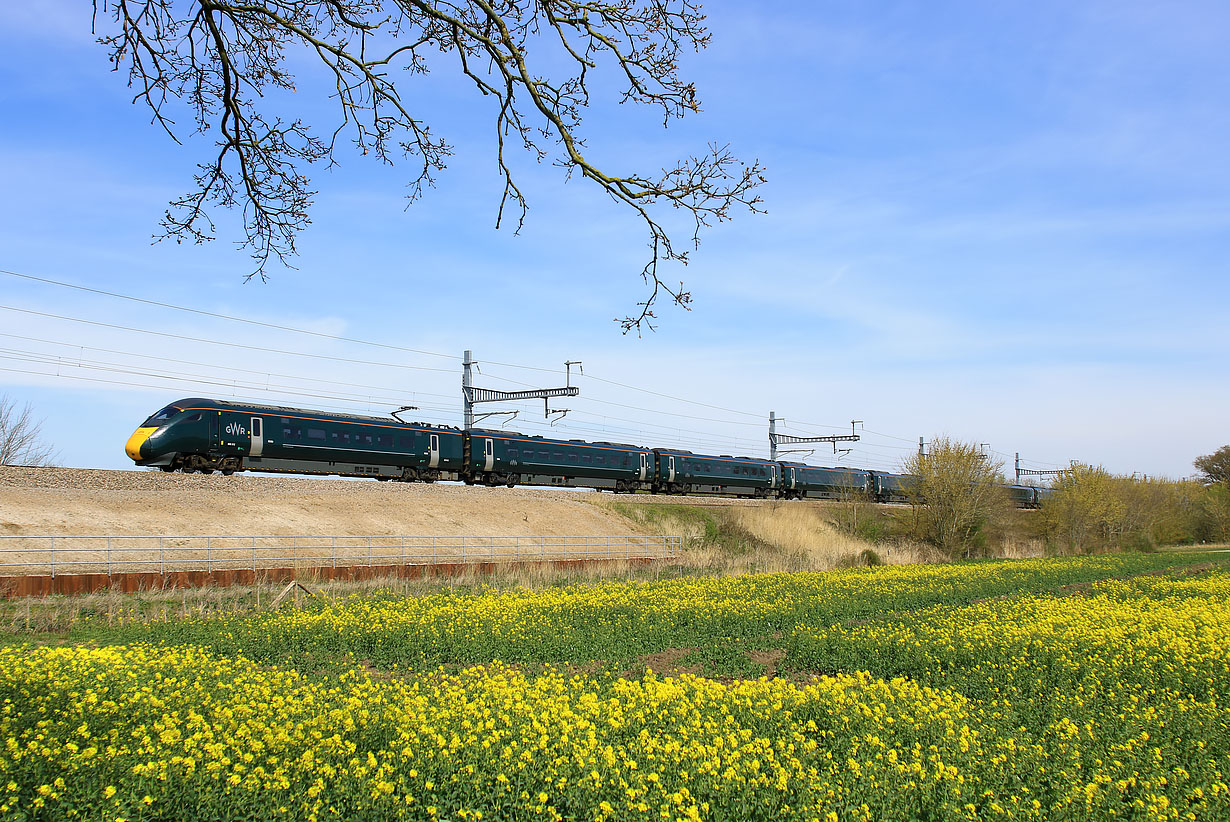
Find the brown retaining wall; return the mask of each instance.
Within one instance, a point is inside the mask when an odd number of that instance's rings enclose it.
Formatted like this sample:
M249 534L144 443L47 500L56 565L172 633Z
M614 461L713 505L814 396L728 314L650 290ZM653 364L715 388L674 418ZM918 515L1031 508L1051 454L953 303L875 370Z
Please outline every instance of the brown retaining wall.
M569 570L623 563L634 566L642 566L659 560L648 558L621 559L547 560L503 563L487 562L470 563L292 568L242 569L205 571L137 572L42 575L0 576L0 597L9 598L34 596L86 594L111 589L127 593L152 590L284 583L296 580L319 582L334 580L360 580L390 577L414 579L428 577L449 577L467 574L493 575L497 568L507 570L542 568Z

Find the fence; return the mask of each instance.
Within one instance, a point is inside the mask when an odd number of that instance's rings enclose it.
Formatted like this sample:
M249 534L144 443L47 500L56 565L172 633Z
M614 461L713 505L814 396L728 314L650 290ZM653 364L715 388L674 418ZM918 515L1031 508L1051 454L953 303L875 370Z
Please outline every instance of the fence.
M0 536L0 575L105 573L249 570L280 568L333 567L527 562L551 560L666 559L680 555L682 538L678 536L524 536L518 537L304 536Z

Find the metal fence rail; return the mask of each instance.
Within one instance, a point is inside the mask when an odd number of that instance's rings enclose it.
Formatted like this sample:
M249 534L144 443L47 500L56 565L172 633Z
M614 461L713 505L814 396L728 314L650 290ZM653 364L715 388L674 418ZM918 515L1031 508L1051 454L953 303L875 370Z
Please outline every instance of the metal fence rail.
M411 565L556 560L634 559L664 559L679 556L682 540L680 536L513 536L509 537L337 536L0 536L0 574L41 574L155 572L181 571L258 570L274 568Z

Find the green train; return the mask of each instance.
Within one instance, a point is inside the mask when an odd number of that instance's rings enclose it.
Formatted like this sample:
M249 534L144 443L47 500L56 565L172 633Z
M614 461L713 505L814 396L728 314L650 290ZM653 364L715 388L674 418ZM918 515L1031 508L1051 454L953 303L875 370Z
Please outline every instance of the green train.
M468 484L590 487L624 493L642 491L677 494L704 493L766 498L840 498L855 489L882 501L904 501L908 476L849 468L825 468L746 457L698 454L676 449L531 436L503 430L463 429L377 417L188 397L165 406L140 425L127 442L125 452L139 466L192 473L251 471L369 477L379 480L414 481L461 480ZM1035 507L1040 502L1039 489L1013 485L1018 506Z

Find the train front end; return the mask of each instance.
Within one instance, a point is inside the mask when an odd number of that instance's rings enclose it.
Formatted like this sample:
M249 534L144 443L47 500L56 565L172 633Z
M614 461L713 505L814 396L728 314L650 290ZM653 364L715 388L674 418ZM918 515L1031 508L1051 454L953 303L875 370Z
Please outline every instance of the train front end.
M208 447L207 433L202 426L199 405L207 401L190 399L179 401L163 408L143 422L129 438L125 446L125 453L140 467L159 467L166 471L174 470L177 461L182 454L203 450ZM189 413L195 404L198 408L195 414Z

